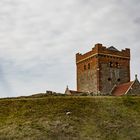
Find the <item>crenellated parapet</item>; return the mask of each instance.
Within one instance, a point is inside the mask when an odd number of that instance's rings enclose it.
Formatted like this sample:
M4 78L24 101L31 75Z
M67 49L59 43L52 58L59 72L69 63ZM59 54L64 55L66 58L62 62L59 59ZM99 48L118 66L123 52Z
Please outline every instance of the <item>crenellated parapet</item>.
M130 49L126 48L126 49L120 51L115 48L112 46L108 48L104 46L103 45L98 43L98 44L95 45L92 49L92 50L84 54L78 53L76 55L76 63L78 63L90 58L93 57L101 56L106 57L112 57L110 58L114 57L115 58L126 59L130 60Z

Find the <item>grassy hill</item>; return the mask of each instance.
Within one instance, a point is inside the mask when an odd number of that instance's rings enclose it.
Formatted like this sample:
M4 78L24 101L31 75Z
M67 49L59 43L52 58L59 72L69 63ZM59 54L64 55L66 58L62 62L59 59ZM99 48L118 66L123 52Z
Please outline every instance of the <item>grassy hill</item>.
M48 96L49 97L35 98L7 99L0 99L0 140L62 140L140 140L140 97L78 97L58 96L54 97Z

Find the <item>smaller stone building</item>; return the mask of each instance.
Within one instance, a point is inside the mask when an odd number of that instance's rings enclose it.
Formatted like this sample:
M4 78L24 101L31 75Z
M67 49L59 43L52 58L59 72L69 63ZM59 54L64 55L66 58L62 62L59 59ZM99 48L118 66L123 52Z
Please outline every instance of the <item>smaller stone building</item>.
M130 82L118 85L115 85L111 92L111 95L115 96L130 95L140 95L140 83L137 78L137 74L135 77L135 80Z
M68 85L65 91L65 94L68 95L80 96L81 95L88 94L85 92L79 92L74 90L70 90L68 87Z

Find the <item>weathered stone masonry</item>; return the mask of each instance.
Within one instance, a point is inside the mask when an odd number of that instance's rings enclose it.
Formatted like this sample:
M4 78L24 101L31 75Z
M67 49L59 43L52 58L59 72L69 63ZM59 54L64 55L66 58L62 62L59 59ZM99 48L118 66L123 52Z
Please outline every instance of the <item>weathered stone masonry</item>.
M112 47L107 48L103 46L101 45L103 44L96 44L94 48L92 48L92 50L84 54L81 54L77 53L76 55L77 75L77 91L82 92L92 92L96 94L98 93L103 94L109 94L112 89L114 85L119 84L126 83L130 81L130 49L127 49L119 51L116 48Z

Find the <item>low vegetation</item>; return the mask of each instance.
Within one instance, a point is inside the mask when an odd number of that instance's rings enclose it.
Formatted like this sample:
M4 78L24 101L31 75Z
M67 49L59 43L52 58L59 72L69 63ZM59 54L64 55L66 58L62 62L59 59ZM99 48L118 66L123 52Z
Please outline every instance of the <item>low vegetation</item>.
M84 97L55 96L44 96L42 97L33 98L31 97L27 98L7 99L0 99L0 140L140 140L140 97Z

